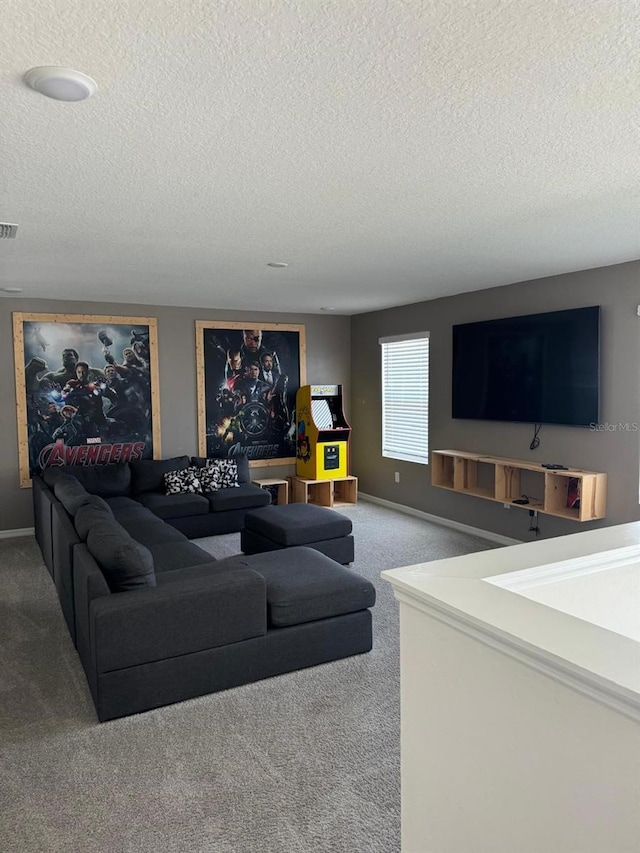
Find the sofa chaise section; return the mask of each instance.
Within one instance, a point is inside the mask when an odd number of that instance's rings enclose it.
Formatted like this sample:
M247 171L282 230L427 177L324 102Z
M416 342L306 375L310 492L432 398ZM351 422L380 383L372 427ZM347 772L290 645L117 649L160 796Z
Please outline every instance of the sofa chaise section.
M102 573L85 543L76 548L74 572L78 652L83 663L99 719L104 721L371 650L372 640L371 610L376 595L371 583L310 548L295 548L268 555L244 556L157 574L157 587L134 592L111 593ZM310 581L305 591L305 575Z

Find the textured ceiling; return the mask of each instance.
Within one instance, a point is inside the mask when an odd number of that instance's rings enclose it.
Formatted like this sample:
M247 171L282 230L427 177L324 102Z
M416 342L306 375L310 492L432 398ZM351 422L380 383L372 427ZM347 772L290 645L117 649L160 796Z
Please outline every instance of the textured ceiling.
M0 286L23 286L25 296L295 312L331 307L345 315L639 257L640 5L636 0L187 0L3 0L0 24L0 220L20 223L17 239L0 241ZM32 66L67 64L96 78L100 91L85 103L52 102L24 86L20 76ZM268 261L288 261L288 269L271 269Z

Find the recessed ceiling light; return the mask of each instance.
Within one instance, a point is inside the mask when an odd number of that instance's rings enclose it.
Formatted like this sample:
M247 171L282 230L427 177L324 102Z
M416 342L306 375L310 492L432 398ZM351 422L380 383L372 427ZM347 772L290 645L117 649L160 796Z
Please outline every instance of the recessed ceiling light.
M335 307L321 307L320 310L323 311L327 312L331 312L336 310Z
M275 268L284 268L288 267L288 263L282 262L268 262L268 266Z
M18 293L23 292L23 288L19 287L1 287L2 291L9 293Z
M69 68L54 66L43 66L30 69L24 76L24 80L31 88L48 97L58 100L70 102L83 100L94 94L97 89L97 85L93 79L82 73Z

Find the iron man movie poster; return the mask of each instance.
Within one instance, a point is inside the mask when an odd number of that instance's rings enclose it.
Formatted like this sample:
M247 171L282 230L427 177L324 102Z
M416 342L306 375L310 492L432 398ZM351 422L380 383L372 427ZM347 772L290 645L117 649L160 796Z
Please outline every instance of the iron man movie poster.
M156 321L149 318L14 314L14 341L16 357L16 379L21 485L28 485L31 477L46 468L70 465L99 465L159 457L159 417L158 413Z

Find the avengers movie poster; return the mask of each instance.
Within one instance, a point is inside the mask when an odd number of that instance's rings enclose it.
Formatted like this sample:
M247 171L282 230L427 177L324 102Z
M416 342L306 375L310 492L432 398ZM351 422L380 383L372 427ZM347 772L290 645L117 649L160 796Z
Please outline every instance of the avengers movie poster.
M16 314L14 318L14 335L20 468L20 484L28 487L31 477L46 468L70 465L99 465L158 457L160 450L157 375L156 320L151 318Z
M250 461L263 465L295 462L295 409L296 393L301 384L306 384L304 326L260 323L227 323L218 325L210 321L197 321L196 326L198 373L198 403L199 453L208 457L246 453Z

